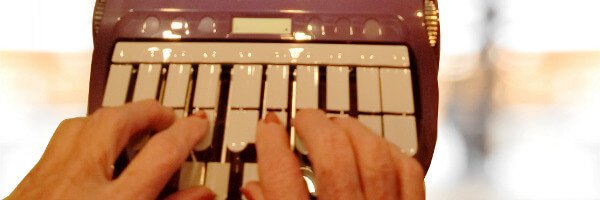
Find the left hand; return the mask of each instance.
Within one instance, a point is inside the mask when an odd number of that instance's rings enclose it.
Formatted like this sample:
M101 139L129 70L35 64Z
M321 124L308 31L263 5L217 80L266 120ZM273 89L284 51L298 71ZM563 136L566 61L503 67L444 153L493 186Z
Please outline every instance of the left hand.
M172 110L162 106L157 102L148 100L113 108L101 108L90 116L65 120L60 124L49 143L41 159L17 187L7 199L155 199L174 172L176 172L195 144L203 138L207 131L208 123L205 113L200 112L186 118L176 120ZM118 178L113 179L113 165L119 154L133 137L148 130L158 132L148 142ZM214 195L209 189L200 186L177 192L168 198L176 199L213 199Z

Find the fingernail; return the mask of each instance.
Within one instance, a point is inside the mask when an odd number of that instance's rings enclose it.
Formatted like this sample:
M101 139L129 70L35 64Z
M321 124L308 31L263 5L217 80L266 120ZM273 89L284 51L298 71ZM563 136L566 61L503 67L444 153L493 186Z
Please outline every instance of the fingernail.
M272 112L268 112L265 118L265 122L268 123L270 123L281 124L281 123L276 115Z
M240 191L243 195L244 196L249 200L254 200L254 199L249 191L244 188L240 188Z
M207 116L205 112L201 110L199 110L192 114L192 116L197 117L201 119L207 119Z

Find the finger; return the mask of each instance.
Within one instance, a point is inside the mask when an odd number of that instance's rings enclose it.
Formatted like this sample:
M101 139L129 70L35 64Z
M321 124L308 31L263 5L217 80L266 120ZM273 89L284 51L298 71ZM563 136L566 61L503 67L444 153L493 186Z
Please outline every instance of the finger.
M264 200L265 198L264 196L259 182L255 181L251 181L247 183L246 184L241 190L240 190L246 198L246 199L251 200Z
M394 145L395 144L388 143L389 148L396 166L397 179L399 183L400 189L399 193L400 199L405 199L416 200L425 199L424 176L424 172L419 162L413 158L400 152L400 148Z
M282 126L277 118L273 113L269 113L265 120L260 121L257 128L256 144L259 175L260 180L263 186L262 190L268 199L308 199L308 192L302 178L299 164L296 157L290 148L289 141L284 126Z
M153 136L146 145L131 162L117 179L114 184L129 188L128 191L139 194L146 194L151 195L147 198L154 198L172 175L181 165L192 149L206 133L208 126L205 113L201 112L201 114L195 115L182 119L178 120L169 128Z
M354 118L335 118L332 121L341 127L349 136L357 159L358 167L360 174L362 188L367 199L398 199L397 192L397 184L395 166L391 153L386 141L382 138L376 135L369 129Z
M210 189L203 186L196 186L198 187L189 188L182 190L176 192L167 197L166 200L211 200L215 198L217 196Z
M314 168L318 184L317 191L320 198L327 199L360 199L363 197L360 184L360 180L355 160L355 155L352 148L350 140L346 135L343 130L328 119L323 111L317 110L303 110L297 113L294 123L296 130L307 149L309 158Z
M86 125L83 130L82 137L82 142L90 147L90 151L100 153L95 153L99 159L104 161L100 165L109 165L113 163L119 154L128 142L131 137L145 130L149 130L160 131L170 126L174 120L174 114L171 109L164 107L154 100L146 100L114 108L101 108L90 116Z

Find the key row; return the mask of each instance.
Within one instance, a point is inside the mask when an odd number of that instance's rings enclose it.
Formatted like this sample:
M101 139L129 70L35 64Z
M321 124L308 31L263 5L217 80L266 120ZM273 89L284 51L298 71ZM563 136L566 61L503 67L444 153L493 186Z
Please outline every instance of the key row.
M413 102L410 69L334 66L242 65L224 66L217 64L204 64L196 66L189 64L172 64L165 67L155 64L140 64L135 71L133 65L111 65L103 106L116 106L124 104L132 93L131 101L138 101L144 99L160 99L163 105L174 108L178 117L183 117L193 109L204 110L207 114L210 124L209 132L205 140L196 146L195 151L202 151L212 146L220 151L220 162L224 160L228 150L234 152L242 152L248 144L254 143L256 122L269 111L274 112L284 124L294 117L292 112L299 109L318 108L341 115L347 115L351 113L375 132L393 142L412 155L417 149L417 134ZM307 154L300 140L296 138L296 149L303 154ZM218 122L225 123L216 134ZM355 103L350 103L351 99L355 99Z
M234 65L231 72L230 96L228 106L232 108L247 109L259 109L262 100L264 100L264 108L288 110L288 87L291 82L295 83L295 93L292 98L296 100L295 109L318 108L334 111L350 112L352 106L350 102L352 94L350 86L350 68L346 66L327 66L325 70L320 70L320 66L297 66L294 72L294 76L290 76L290 67L286 65L267 65L266 74L264 99L261 98L261 93L263 74L263 65ZM191 89L195 90L192 104L193 108L210 109L215 109L219 104L220 79L222 66L218 64L204 64L194 68L189 64L170 64L167 71L161 64L140 64L138 68L131 101L160 98L161 82L161 75L166 74L166 82L162 99L163 105L175 108L182 108L186 106L190 97ZM357 112L377 113L414 114L414 105L411 75L410 69L361 67L355 67L354 71L356 79ZM110 70L103 102L103 106L115 106L122 105L126 100L132 76L133 65L112 65ZM325 84L325 106L319 106L319 90L320 84ZM190 87L193 69L197 71L195 79L195 87ZM324 76L326 84L322 81Z

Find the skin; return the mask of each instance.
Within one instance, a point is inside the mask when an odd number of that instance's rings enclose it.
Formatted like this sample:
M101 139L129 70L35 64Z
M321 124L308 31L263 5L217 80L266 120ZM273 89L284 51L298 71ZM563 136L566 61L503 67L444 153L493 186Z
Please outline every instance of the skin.
M148 100L113 108L102 108L87 117L64 120L58 127L41 159L11 194L8 199L155 199L170 177L176 172L195 145L203 138L209 128L205 113L199 112L185 118L176 120L172 110L164 107L155 101ZM425 191L423 183L424 174L420 165L415 159L401 153L397 147L374 134L366 127L353 118L327 118L324 112L317 110L304 110L299 112L293 122L297 133L306 146L318 184L319 199L425 199ZM269 112L264 120L258 122L256 141L260 181L249 182L239 190L250 200L276 199L308 199L308 195L295 154L290 150L288 134L275 115ZM129 140L148 131L156 132L118 178L113 179L112 165ZM214 199L214 193L207 188L199 186L174 193L167 199Z

